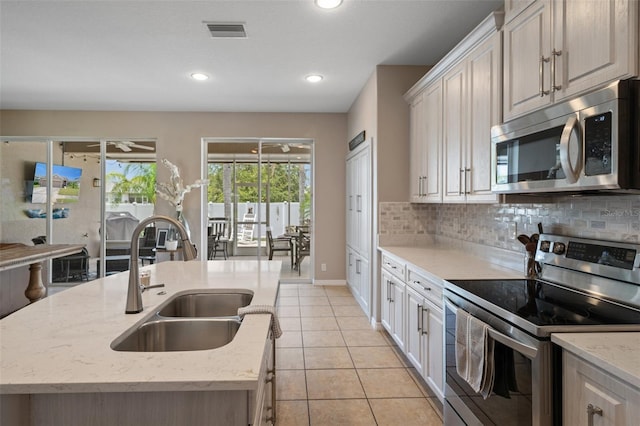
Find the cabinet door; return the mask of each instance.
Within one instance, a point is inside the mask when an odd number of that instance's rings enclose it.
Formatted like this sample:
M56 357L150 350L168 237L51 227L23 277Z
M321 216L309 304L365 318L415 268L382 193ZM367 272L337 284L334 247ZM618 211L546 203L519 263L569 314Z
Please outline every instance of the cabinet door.
M424 306L424 302L422 296L408 285L406 288L406 319L405 348L407 357L420 374L424 376L424 362L423 364L424 355L422 339L422 310Z
M631 0L610 0L588 1L565 0L554 2L554 39L552 45L558 55L551 59L556 61L555 80L559 87L555 95L555 101L583 92L607 82L631 76L637 75L638 33L638 2Z
M442 202L442 148L442 82L439 80L427 88L424 93L424 111L423 118L425 125L424 131L425 135L423 149L424 149L423 162L424 173L423 186L424 197L427 202Z
M391 288L392 292L391 301L391 326L392 332L391 334L400 349L404 351L404 320L405 322L404 313L405 290L406 286L404 283L395 280Z
M424 179L424 156L425 134L424 93L419 93L410 105L410 202L419 203L424 201L423 195L424 191L423 181Z
M503 73L504 77L503 90L504 121L508 120L551 103L551 96L547 94L541 97L541 89L549 92L550 84L549 72L550 68L548 62L541 62L542 58L549 59L550 53L550 33L551 29L550 12L550 0L540 0L530 5L527 9L503 27L504 41Z
M501 33L496 33L471 53L467 59L468 87L468 109L467 122L469 131L465 159L464 187L467 201L476 201L497 202L497 195L491 193L491 126L501 123L501 88L502 84L501 75Z
M349 158L346 162L346 234L346 244L349 246L353 245L353 231L352 231L354 224L353 216L354 212L354 191L353 184L354 162L353 158Z
M359 193L356 199L357 222L358 230L358 249L361 255L367 259L369 257L371 233L370 229L371 217L370 219L371 211L370 205L371 195L371 153L368 147L359 155L358 163L359 163L358 171Z
M369 263L364 257L359 257L356 261L356 274L358 275L359 289L359 298L360 304L362 308L369 318L369 307L371 298L370 297L371 293L370 289L371 287L371 283L369 277Z
M443 400L444 380L444 362L443 354L444 350L443 327L443 311L430 302L426 301L422 318L426 323L422 324L423 331L426 331L427 351L427 359L425 369L427 382L436 393L440 400Z
M466 134L465 126L466 122L466 104L465 63L463 62L448 72L443 78L443 128L444 150L444 186L443 201L450 202L462 202L465 198L462 179L464 172L463 159Z
M393 280L392 276L388 272L383 269L381 272L381 323L386 330L392 335L391 318L391 301L390 296L392 292Z

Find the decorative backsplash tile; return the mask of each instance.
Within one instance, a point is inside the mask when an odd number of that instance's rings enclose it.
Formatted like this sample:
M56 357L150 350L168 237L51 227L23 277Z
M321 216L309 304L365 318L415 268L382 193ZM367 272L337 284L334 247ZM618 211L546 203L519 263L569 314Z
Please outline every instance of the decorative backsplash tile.
M511 238L510 229L515 224L517 234L532 234L538 232L537 223L542 223L545 232L588 238L640 243L640 196L632 195L619 195L617 196L598 196L560 199L553 203L511 204L438 204L380 203L379 214L379 232L381 237L397 239L399 235L432 234L437 237L445 237L520 252L523 248L518 241Z

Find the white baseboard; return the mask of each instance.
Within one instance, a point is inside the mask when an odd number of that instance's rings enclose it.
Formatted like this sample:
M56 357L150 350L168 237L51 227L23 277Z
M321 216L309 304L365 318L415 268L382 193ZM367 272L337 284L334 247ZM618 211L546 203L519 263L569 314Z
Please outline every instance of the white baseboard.
M314 285L333 286L344 286L347 284L345 280L314 280L313 283Z

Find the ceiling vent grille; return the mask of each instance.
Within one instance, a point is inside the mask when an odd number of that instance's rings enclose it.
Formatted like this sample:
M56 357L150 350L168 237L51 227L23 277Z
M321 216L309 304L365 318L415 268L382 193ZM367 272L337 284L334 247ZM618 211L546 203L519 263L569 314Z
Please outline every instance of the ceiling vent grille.
M244 25L243 23L216 23L204 22L212 38L247 38L247 36Z

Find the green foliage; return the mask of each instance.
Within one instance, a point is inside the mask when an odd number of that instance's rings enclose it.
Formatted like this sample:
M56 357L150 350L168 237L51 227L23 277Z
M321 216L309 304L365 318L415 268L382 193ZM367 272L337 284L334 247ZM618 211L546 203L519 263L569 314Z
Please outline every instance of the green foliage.
M122 173L118 172L112 172L107 175L107 181L114 184L111 193L115 195L114 202L121 202L124 194L133 194L145 196L149 203L155 203L156 196L155 189L157 168L155 163L128 163L124 168ZM126 176L134 176L129 178Z

